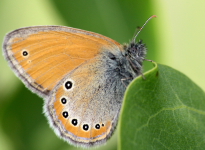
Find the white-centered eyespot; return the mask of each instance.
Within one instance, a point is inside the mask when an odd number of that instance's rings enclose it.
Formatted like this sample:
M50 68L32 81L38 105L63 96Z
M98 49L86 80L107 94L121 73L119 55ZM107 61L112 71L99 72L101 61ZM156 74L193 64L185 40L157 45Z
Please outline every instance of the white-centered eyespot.
M89 129L89 125L87 124L83 124L83 129L84 131L88 131Z
M66 104L68 101L67 97L64 97L64 96L60 98L60 100L62 104Z
M78 124L78 120L76 119L72 119L71 121L72 125L77 126Z
M28 50L24 49L21 51L23 57L28 57L29 55L29 54Z
M70 80L66 80L63 85L63 86L66 91L71 90L73 89L74 83L73 81L69 79Z

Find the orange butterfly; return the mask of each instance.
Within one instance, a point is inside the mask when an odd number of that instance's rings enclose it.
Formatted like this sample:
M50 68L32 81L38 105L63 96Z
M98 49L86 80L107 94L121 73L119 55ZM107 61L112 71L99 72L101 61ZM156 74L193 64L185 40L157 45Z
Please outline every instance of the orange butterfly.
M139 33L134 38L132 42L128 45L122 45L111 39L96 33L68 27L58 26L36 26L32 27L28 27L15 30L6 35L3 46L4 55L10 66L16 74L30 90L42 97L45 101L44 110L51 126L59 137L74 145L88 147L105 143L111 136L116 126L126 86L136 77L142 74L142 63L145 58L146 53L146 49L142 41L136 43L135 39ZM147 21L154 17L156 16L151 16Z

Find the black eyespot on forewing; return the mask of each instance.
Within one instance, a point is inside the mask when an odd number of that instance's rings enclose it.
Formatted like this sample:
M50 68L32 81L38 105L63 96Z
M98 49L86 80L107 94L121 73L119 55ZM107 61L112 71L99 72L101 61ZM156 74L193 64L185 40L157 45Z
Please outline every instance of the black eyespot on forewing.
M25 49L22 53L23 56L28 56L28 53Z

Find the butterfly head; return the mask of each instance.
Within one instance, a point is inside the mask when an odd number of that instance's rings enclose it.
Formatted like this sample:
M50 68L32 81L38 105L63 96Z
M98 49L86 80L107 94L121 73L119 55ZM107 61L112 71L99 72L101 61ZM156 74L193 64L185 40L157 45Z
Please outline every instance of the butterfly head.
M139 40L139 42L132 42L128 45L127 45L124 47L125 51L125 55L127 59L129 62L129 63L134 71L137 75L140 74L141 74L142 70L141 71L142 67L142 63L146 56L146 50L147 52L145 44L141 41L143 40Z
M136 42L136 38L137 38L139 34L147 23L148 23L149 20L156 17L156 15L154 15L149 18L148 19L139 30L132 40L130 44L129 45L125 45L124 47L125 53L125 55L131 66L134 71L137 75L142 74L142 63L144 59L145 61L146 51L146 47L144 43L142 43L142 40L139 40L139 42Z
M144 57L145 59L146 53L146 47L144 43L143 44L142 40L138 40L140 41L136 43L135 42L131 42L127 47L126 49L127 55L131 60L135 59L141 61L143 61Z

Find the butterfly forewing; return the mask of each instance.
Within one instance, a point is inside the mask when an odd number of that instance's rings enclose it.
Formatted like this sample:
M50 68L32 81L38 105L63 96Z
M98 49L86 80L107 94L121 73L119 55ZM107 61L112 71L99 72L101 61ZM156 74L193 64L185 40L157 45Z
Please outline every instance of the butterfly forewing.
M114 46L119 46L119 44L113 40L98 34L77 29L73 28L57 26L36 26L32 27L22 28L9 33L6 37L4 43L4 54L6 58L15 72L23 81L32 91L38 94L43 97L49 94L49 93L62 78L72 70L84 63L88 60L91 59L97 55L102 52L102 47L106 47L110 48Z

